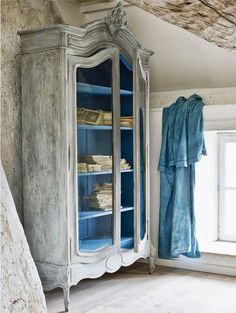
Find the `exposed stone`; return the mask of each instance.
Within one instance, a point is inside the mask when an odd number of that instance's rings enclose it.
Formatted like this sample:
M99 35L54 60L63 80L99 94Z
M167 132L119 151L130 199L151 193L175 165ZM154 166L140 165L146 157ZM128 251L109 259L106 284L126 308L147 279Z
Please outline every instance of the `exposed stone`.
M5 174L1 164L1 246L1 313L43 313L47 311L46 306L45 299L36 267L32 258L30 252L23 229L16 211L15 205L9 188Z
M127 0L125 1L137 6L144 10L149 12L168 22L183 28L221 47L236 53L236 0L167 0L169 1L161 0Z
M20 68L20 37L16 34L19 30L36 28L40 26L61 22L52 5L51 1L47 0L2 0L1 3L1 68L2 72L1 89L1 158L16 205L19 216L22 217L22 178L21 157L22 153L21 148L21 121Z

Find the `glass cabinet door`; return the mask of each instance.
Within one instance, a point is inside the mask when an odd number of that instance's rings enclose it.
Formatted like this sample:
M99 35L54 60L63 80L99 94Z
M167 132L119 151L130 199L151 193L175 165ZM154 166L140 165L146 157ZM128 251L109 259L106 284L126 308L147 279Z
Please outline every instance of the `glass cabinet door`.
M139 244L146 236L146 170L146 159L145 155L146 147L145 134L146 122L146 84L145 75L140 66L131 60L116 48L104 49L89 57L85 58L73 56L71 66L74 71L73 82L74 87L72 94L74 94L77 114L77 126L75 131L76 151L75 156L77 167L76 184L77 222L76 226L77 232L76 247L78 255L86 255L104 250L134 249L138 250Z
M146 135L145 131L146 125L146 81L145 74L142 69L139 62L133 68L133 63L124 55L120 53L120 118L121 160L129 166L125 169L121 169L121 209L120 213L121 223L121 241L120 245L122 249L129 249L134 248L138 250L140 242L145 238L146 232L146 159L145 150L146 152Z
M120 164L119 148L118 116L116 111L119 104L116 99L119 98L117 78L114 74L118 72L115 68L118 63L118 56L117 59L109 53L115 49L105 49L89 58L76 67L75 73L76 77L77 130L77 176L78 218L78 253L96 252L115 245L120 241L117 237L119 232L117 225L118 223L116 211L120 204L120 200L118 194L120 177L116 167Z
M136 200L137 202L137 213L136 217L137 241L136 249L138 250L140 242L145 238L147 230L147 207L146 190L148 182L147 175L148 175L147 168L147 159L146 161L147 145L146 139L147 134L146 132L148 127L146 111L146 100L147 96L146 75L142 67L141 62L139 56L137 56L136 61L136 77L135 81L136 95L136 114L135 112L137 126L136 133L136 144L137 148L136 152L137 188L138 191Z
M120 247L123 249L130 249L134 247L134 134L133 111L133 66L126 56L120 53L120 116L121 160L121 210L120 214L121 222L121 242Z
M140 68L138 73L139 83L139 97L140 101L138 111L139 109L139 117L138 115L139 123L139 161L138 168L139 172L140 188L140 215L139 213L140 221L140 231L139 235L140 237L140 241L144 239L146 232L146 218L147 220L146 211L146 174L147 176L146 167L146 126L145 128L146 122L146 81L144 78Z

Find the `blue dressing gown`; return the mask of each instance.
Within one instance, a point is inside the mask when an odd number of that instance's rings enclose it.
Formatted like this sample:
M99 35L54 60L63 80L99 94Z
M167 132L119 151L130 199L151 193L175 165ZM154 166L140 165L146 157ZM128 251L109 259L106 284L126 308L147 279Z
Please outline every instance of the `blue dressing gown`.
M204 105L200 96L196 95L192 95L187 99L183 97L179 97L176 102L169 107L163 109L162 132L162 144L159 164L158 168L160 172L160 208L159 235L158 256L161 258L174 258L182 254L188 257L200 257L196 236L194 208L195 162L199 161L202 155L206 155L206 151L203 132L203 119L202 110Z

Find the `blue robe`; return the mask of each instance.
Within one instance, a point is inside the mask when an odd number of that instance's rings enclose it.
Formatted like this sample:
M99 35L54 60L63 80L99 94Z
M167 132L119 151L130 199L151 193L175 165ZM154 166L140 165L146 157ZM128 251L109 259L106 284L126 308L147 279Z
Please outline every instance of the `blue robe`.
M169 107L163 109L162 134L162 144L159 164L158 168L160 172L160 208L159 235L158 256L161 258L172 258L177 257L182 254L188 257L200 257L199 249L196 234L194 208L195 163L200 160L201 156L206 154L203 131L203 119L202 110L204 105L200 96L196 95L192 95L187 99L183 97L179 97L176 102Z

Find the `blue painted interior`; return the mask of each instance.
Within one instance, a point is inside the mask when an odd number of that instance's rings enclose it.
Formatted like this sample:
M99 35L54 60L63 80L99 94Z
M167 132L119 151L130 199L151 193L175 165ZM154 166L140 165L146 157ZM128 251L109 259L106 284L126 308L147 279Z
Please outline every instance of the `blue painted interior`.
M93 210L95 211L87 210L89 211L84 210L79 213L79 219L82 220L88 219L95 218L102 216L111 215L112 213L112 211L99 211ZM132 207L121 207L120 212L121 210L121 213L135 209Z
M82 177L85 176L90 176L103 175L107 175L108 173L112 173L112 171L102 171L98 172L93 172L81 173L77 174L81 177L82 175ZM126 170L121 170L121 173L126 173L133 172L133 169L126 169L128 170L124 169Z
M100 125L85 125L81 124L77 126L80 130L112 130L112 126ZM133 130L133 128L131 127L122 127L119 129L124 130Z
M112 183L112 173L102 172L94 173L78 173L78 185L79 227L79 240L78 247L80 251L86 251L91 252L103 249L113 244L113 211L100 211L89 207L89 201L83 198L91 194L95 183L102 184L106 182ZM76 73L77 83L77 108L81 107L91 109L100 109L106 111L112 111L112 96L111 92L112 80L112 60L108 60L93 68L78 68ZM133 208L134 204L133 193L133 182L134 178L133 171L133 129L130 127L121 127L121 157L126 159L132 169L121 173L121 247L127 249L133 248L134 244L134 215ZM112 126L86 125L78 125L77 130L77 139L78 162L81 156L88 154L95 154L112 155ZM121 107L120 112L121 116L133 116L133 77L132 66L122 54L120 57L120 81L121 95L120 99Z
M78 82L80 83L77 83L77 91L78 89L80 93L82 93L96 95L111 95L112 93L112 88L110 87L106 87L98 85L94 85L85 83ZM126 90L124 90L120 89L120 95L132 95L132 91Z

